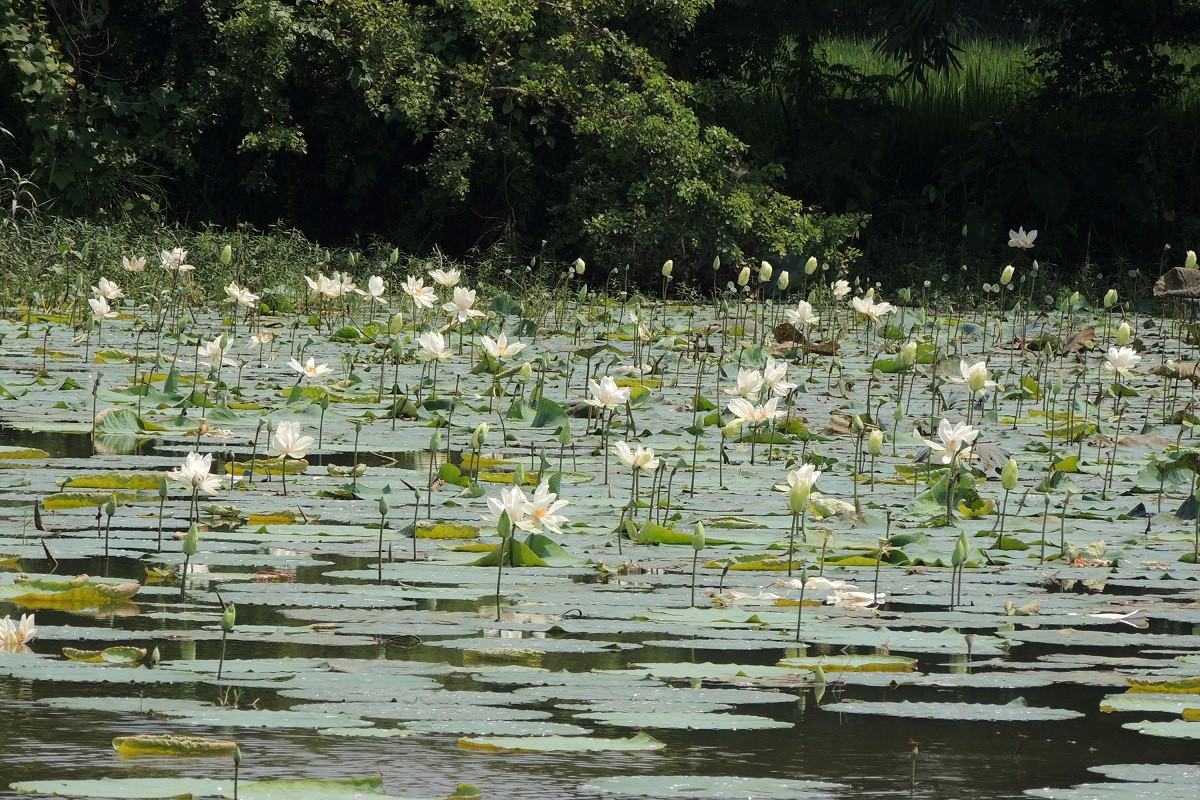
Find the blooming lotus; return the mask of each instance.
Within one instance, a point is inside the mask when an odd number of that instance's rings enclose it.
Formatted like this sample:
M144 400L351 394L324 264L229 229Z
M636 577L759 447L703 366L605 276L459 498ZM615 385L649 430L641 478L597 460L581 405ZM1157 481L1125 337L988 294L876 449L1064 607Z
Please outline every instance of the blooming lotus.
M1009 234L1010 239L1008 243L1010 247L1017 247L1023 249L1029 249L1034 246L1034 242L1038 234L1038 230L1031 230L1027 232L1021 227L1015 231L1010 229Z
M193 266L186 263L188 254L185 249L177 247L169 251L160 251L160 261L163 268L171 272L182 273L194 270Z
M451 353L446 344L443 334L430 331L418 337L418 343L421 348L423 356L428 360L432 360L440 362L449 360Z
M212 454L206 454L202 456L197 452L191 452L185 458L183 465L174 469L170 474L172 480L183 485L193 492L202 491L210 495L216 494L221 485L221 478L211 473Z
M410 275L406 280L403 286L403 292L410 297L418 308L432 308L436 299L436 293L432 287L426 287L422 279Z
M756 405L743 398L739 397L728 402L727 409L734 415L735 419L755 425L774 420L783 414L777 408L779 398L775 397L770 398L765 404Z
M15 623L8 615L0 621L0 653L16 653L23 652L26 648L27 643L36 637L37 631L33 614L26 615L22 614L19 623Z
M844 279L840 279L830 284L831 292L835 300L840 300L850 293L851 289L849 282Z
M626 442L622 441L615 444L613 450L620 461L636 471L640 470L651 475L659 466L660 460L656 458L652 448L644 448L639 444L636 451L632 450Z
M295 459L302 459L315 442L313 437L301 434L301 426L299 422L293 421L285 421L279 423L272 436L272 442L269 454L273 456L278 456Z
M965 384L969 391L973 393L981 393L987 388L995 386L996 382L989 379L989 375L986 362L979 362L972 364L960 358L960 375L950 377L953 382Z
M789 394L797 385L786 380L788 367L786 362L777 360L772 357L768 356L763 369L763 380L773 393L782 396Z
M886 301L878 303L874 302L872 293L862 297L856 297L852 299L852 305L855 311L861 315L867 318L873 323L879 324L882 318L894 310L893 306Z
M502 490L500 500L493 497L486 498L490 513L482 515L485 520L495 524L506 511L513 526L523 527L527 511L530 506L530 502L520 487L515 486Z
M332 373L332 368L325 364L317 364L314 357L310 357L305 364L301 364L298 360L294 358L289 361L288 366L297 372L303 377L310 378L320 378Z
M233 343L223 334L208 342L203 341L197 348L197 359L208 359L199 363L213 366L222 364L237 366L232 362L224 358L233 348Z
M100 277L97 285L92 287L92 291L96 297L111 301L123 297L123 292L118 284L103 277Z
M319 273L315 280L305 274L304 279L313 293L317 295L318 299L322 298L333 299L337 298L342 292L342 285L340 281L337 277L331 278Z
M460 270L454 269L445 270L439 268L428 271L428 273L432 280L439 285L447 288L451 288L455 286L460 282L461 276Z
M822 471L816 469L814 465L806 463L795 470L788 471L787 478L789 491L794 488L800 488L811 491L822 474Z
M631 389L626 387L619 387L611 376L604 376L598 384L594 379L589 379L589 397L586 402L591 406L608 410L612 410L625 405L629 401L631 394Z
M443 304L442 308L450 315L452 323L463 324L474 318L481 318L487 315L483 312L473 308L476 298L476 291L457 286L453 291L453 297L451 301Z
M819 316L815 313L812 305L808 301L800 300L795 309L785 309L785 313L787 321L794 326L803 327L817 324L820 320Z
M383 296L386 290L386 285L384 279L380 276L370 276L366 295L376 302L383 302Z
M102 297L88 298L88 302L94 316L98 319L109 319L118 317L118 313L110 308L108 301Z
M1127 377L1132 375L1132 371L1143 357L1130 347L1110 347L1107 351L1105 357L1105 369Z
M235 281L224 287L225 292L228 300L242 306L249 308L254 308L260 298L258 295L252 292L246 287L241 287Z
M508 343L506 336L502 331L499 336L498 340L493 340L488 336L485 335L481 337L481 343L485 351L494 358L499 360L514 356L526 347L525 343L519 342Z
M524 507L524 518L514 524L524 530L532 532L538 532L543 529L556 533L562 533L561 524L567 521L567 517L554 513L569 503L565 500L559 500L556 493L550 492L548 482L543 481L537 487L531 499L527 501Z
M364 293L357 288L357 284L353 280L348 273L335 273L332 279L337 285L338 296L342 296L357 292L361 294Z
M744 398L756 397L760 392L764 384L764 376L760 371L751 369L740 369L738 373L736 387L728 393Z
M940 460L942 464L949 464L957 458L964 458L969 457L973 443L979 435L979 431L968 424L964 423L951 424L948 420L942 419L938 427L937 433L939 441L926 440L933 453L941 453Z
M144 271L146 262L145 257L136 257L122 256L123 268L127 271L133 273L139 273Z
M261 346L269 344L273 340L274 336L270 331L264 330L260 330L252 335L249 339L251 346ZM294 360L296 366L300 367L300 371L304 371L304 367Z

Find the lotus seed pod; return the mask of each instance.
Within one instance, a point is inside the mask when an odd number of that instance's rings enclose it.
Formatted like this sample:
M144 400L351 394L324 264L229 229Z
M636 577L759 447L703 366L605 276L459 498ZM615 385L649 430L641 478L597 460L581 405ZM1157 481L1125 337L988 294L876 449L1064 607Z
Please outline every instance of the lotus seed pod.
M1013 491L1016 487L1019 475L1018 463L1011 457L1001 470L1001 482L1004 489L1008 491Z
M818 262L815 256L810 256L806 262L805 267L805 274L810 275L814 274L818 267Z
M694 551L698 552L705 547L705 530L702 522L697 521L694 530L691 541L692 546Z

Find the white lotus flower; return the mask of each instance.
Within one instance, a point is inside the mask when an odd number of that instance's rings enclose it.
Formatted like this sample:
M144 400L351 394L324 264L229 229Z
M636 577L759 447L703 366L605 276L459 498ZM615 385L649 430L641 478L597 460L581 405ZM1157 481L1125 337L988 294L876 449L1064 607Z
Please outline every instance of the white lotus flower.
M451 301L443 304L442 309L451 315L451 323L463 324L474 318L481 318L487 315L483 312L473 308L476 298L476 291L462 287L456 287L453 291L453 296Z
M207 365L224 364L231 366L237 366L224 357L233 349L233 342L223 335L219 335L211 341L205 342L201 339L201 343L197 348L197 358L208 360L199 362Z
M949 464L956 458L960 459L969 457L971 450L971 446L978 436L980 431L965 423L952 424L947 420L943 418L939 424L937 433L939 438L938 442L926 440L933 453L941 452L940 461L944 464Z
M336 277L330 278L320 273L315 280L305 274L304 279L313 293L317 295L318 299L322 298L335 299L342 293L341 282Z
M772 392L780 396L785 396L798 386L797 384L787 381L788 364L768 356L763 369L763 380Z
M171 272L182 273L194 270L193 266L186 263L188 254L185 249L176 247L169 251L164 250L160 252L160 261L163 268Z
M403 290L413 301L418 308L432 308L436 299L436 294L433 288L424 286L423 280L417 277L409 276L404 283Z
M819 315L815 314L813 307L808 301L800 300L795 309L785 309L785 313L787 321L794 326L801 327L805 327L819 323L820 320Z
M293 421L285 421L279 423L272 435L272 442L269 454L273 456L289 457L293 459L303 459L309 448L316 442L313 437L301 434L301 426L299 422Z
M526 517L527 510L530 506L530 502L519 485L502 490L500 500L493 497L486 498L490 513L482 514L484 520L496 525L503 513L507 511L509 520L514 527L522 527Z
M17 653L25 651L27 643L36 637L37 631L33 614L26 615L22 614L19 623L15 623L7 614L0 622L0 653Z
M652 448L644 448L639 444L636 451L632 450L626 442L620 441L614 445L613 450L620 461L635 470L640 470L650 475L659 467L660 459L656 458Z
M172 480L195 492L200 491L210 495L216 494L222 483L221 477L211 473L212 454L206 454L202 456L196 452L191 452L185 458L183 465L171 471Z
M757 370L749 369L740 369L738 373L736 387L727 393L744 398L757 397L761 390L764 384L764 378L763 373Z
M814 465L806 463L797 469L789 471L787 479L789 490L794 487L799 487L811 491L822 474L822 471L816 469Z
M831 283L830 287L832 294L835 300L840 300L850 293L851 289L849 282L843 278Z
M1010 247L1016 247L1024 249L1029 249L1034 246L1034 242L1038 234L1038 230L1031 230L1027 233L1022 225L1018 230L1010 230L1009 233L1010 238L1008 243Z
M868 318L874 323L879 323L883 317L890 313L894 310L893 306L887 302L876 303L873 299L873 293L869 293L863 297L856 297L852 299L852 306L856 312L863 316Z
M537 532L543 529L556 533L562 534L561 524L567 521L567 517L554 513L569 503L565 500L559 500L556 493L550 492L548 482L543 481L537 487L532 498L526 502L524 509L524 518L514 524L524 530L532 532Z
M589 397L586 402L591 406L611 410L624 406L630 400L631 388L625 387L619 387L611 376L604 376L598 384L594 379L589 379Z
M249 308L254 308L260 298L258 295L252 292L246 287L241 287L235 281L224 287L225 292L228 300L242 306Z
M145 257L135 257L123 256L122 259L123 268L130 273L139 273L144 271L146 263Z
M498 340L493 340L488 336L485 335L481 337L481 343L485 351L494 358L499 360L514 356L527 346L525 343L519 342L508 343L506 336L502 331L499 336Z
M274 336L270 331L264 330L260 330L252 335L249 341L251 346L263 346L268 344L273 340ZM296 366L300 366L298 361ZM302 365L300 370L303 370Z
M118 317L118 313L110 308L107 300L102 297L94 297L87 300L94 316L99 319L110 319Z
M461 276L461 272L456 269L445 270L438 268L429 270L428 274L435 283L447 288L451 288L455 286L460 282Z
M100 276L97 285L92 287L92 291L96 297L111 301L123 297L123 292L118 284Z
M779 398L775 397L770 398L765 404L756 405L743 398L739 397L732 400L727 404L727 408L734 416L736 420L741 420L755 426L773 420L783 414L777 408Z
M971 393L981 393L987 388L997 385L995 381L990 380L986 362L969 363L964 359L960 359L960 376L951 376L951 382L965 384Z
M338 287L338 296L342 296L357 292L362 294L362 291L358 289L356 284L348 273L335 273L332 280L336 282Z
M386 290L386 285L384 279L380 276L370 276L366 295L378 302L383 302L383 296Z
M287 365L302 376L308 378L320 378L332 373L332 368L325 364L317 364L314 357L309 357L306 363L302 364L296 359L292 358Z
M430 331L418 337L418 342L423 352L424 357L429 360L435 360L440 362L449 360L451 353L446 344L443 334Z
M1143 357L1130 347L1110 347L1107 351L1105 357L1105 369L1127 377L1132 375L1132 371Z

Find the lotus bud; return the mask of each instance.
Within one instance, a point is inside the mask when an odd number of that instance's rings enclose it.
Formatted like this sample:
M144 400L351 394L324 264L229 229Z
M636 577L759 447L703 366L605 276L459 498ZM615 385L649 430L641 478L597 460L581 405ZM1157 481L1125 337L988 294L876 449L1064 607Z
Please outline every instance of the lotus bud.
M855 414L852 418L852 428L856 434L861 434L865 428L861 415Z
M901 421L905 414L905 408L903 402L898 402L894 410L893 414L893 418L897 423Z
M1012 491L1016 487L1019 475L1018 465L1015 459L1010 458L1001 471L1001 483L1003 488L1007 491Z
M1186 252L1185 267L1190 269L1196 267L1197 261L1197 254L1193 249Z
M230 603L225 607L220 620L220 627L222 631L227 632L232 630L236 621L236 609L234 603Z
M750 269L748 266L744 266L739 273L737 280L737 285L740 287L744 287L748 284L750 277Z
M164 477L160 479L158 490L158 495L162 501L167 497L169 487L167 478Z
M378 501L378 509L381 517L385 517L389 512L389 505L385 496L381 495Z
M220 255L220 260L222 264L228 266L232 260L232 248L230 244L226 244L223 248Z
M111 495L109 500L104 507L105 514L110 518L115 515L117 507L116 499L115 495Z
M982 393L986 387L987 375L986 370L972 370L969 375L966 385L968 389L971 393Z
M770 280L773 273L773 269L771 264L765 260L761 262L758 275L760 282L766 282Z
M577 258L573 263L573 268L576 275L582 275L585 273L586 265L585 261L581 258Z
M956 541L951 558L952 566L957 567L963 564L966 560L969 549L969 544L964 533L960 533L960 535Z
M565 446L571 443L572 439L572 432L569 424L563 424L558 431L558 440L561 445Z
M532 377L532 368L531 363L527 361L519 369L516 374L516 377L519 382L524 383L528 382Z
M876 428L868 435L867 447L869 454L873 456L879 456L882 450L884 439L883 430Z
M918 346L916 342L910 341L905 344L901 350L901 359L904 367L911 367L916 362L918 351Z
M789 511L794 514L802 514L808 505L810 497L811 486L805 483L799 483L791 486L788 493L788 503Z
M512 522L507 510L503 510L497 522L497 533L502 538L508 538L512 533Z
M662 276L667 278L671 277L673 270L674 265L672 260L668 259L668 260L664 262L662 266L661 271Z
M805 274L810 275L814 274L818 267L818 262L815 256L810 256L806 262L805 267Z
M823 668L818 664L813 671L813 683L819 685L824 685L826 682L825 674Z
M1133 332L1128 322L1123 321L1116 331L1116 342L1117 346L1122 347L1128 345L1132 338Z
M694 530L691 541L691 545L694 551L698 552L705 547L705 530L702 522L697 521Z
M735 419L722 427L721 430L722 437L727 438L731 438L738 433L741 427L743 420L739 419Z
M1007 265L1003 270L1000 279L1000 284L1003 286L1008 286L1011 282L1013 278L1015 270L1013 265Z
M513 482L514 486L522 486L525 482L525 475L523 466L519 460L514 468L513 477Z
M481 422L474 430L470 439L470 444L471 448L477 450L482 448L486 443L490 428L487 422Z
M440 449L442 436L441 429L435 429L430 438L429 447L430 451L435 452Z
M1114 288L1110 288L1105 295L1103 301L1104 308L1108 309L1114 306L1118 301L1118 291Z
M388 333L393 335L399 334L403 329L404 320L402 312L397 312L390 317L388 324Z
M712 270L716 271L720 269L721 263L720 256L718 255L713 258L712 264Z
M143 662L147 668L154 668L161 662L161 656L158 647L154 647L151 651L147 659Z
M400 255L399 248L394 248L391 252L389 256L389 263L394 265L398 262Z
M183 555L189 556L193 555L197 552L198 536L198 528L194 521L190 526L183 541L182 548Z
M790 281L789 271L781 271L781 272L778 278L777 286L780 291L786 291Z

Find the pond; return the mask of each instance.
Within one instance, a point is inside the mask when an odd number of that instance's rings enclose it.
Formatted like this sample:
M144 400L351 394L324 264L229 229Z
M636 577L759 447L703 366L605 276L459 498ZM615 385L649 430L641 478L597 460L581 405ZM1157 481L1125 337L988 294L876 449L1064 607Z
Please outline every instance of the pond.
M330 301L284 316L125 304L100 326L75 310L9 309L0 334L0 618L34 614L37 634L0 651L0 798L233 796L235 761L221 743L237 741L238 797L705 797L709 798L994 797L1181 797L1194 785L1200 712L1193 375L1187 326L1075 299L1044 313L911 305L871 320L813 286L820 321L783 327L784 308L755 300L698 306L557 297L540 304L497 297L433 344L427 336L448 317L396 297L400 320L364 301ZM143 735L200 737L163 755L121 755L113 740Z

